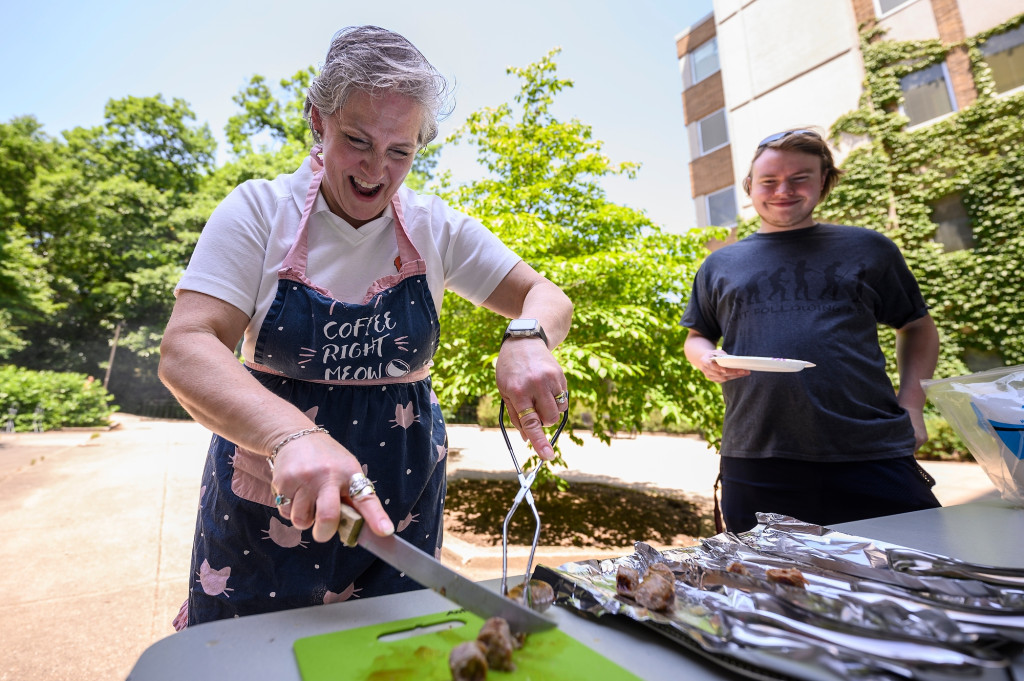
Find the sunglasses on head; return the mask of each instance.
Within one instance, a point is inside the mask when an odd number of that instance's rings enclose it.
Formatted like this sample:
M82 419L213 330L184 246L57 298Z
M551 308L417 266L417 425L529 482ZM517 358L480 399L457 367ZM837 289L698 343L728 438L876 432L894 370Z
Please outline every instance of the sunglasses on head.
M767 145L782 139L791 135L806 134L813 136L820 139L820 135L815 131L807 129L800 129L796 130L791 130L778 133L769 136L763 139L758 145L759 149Z

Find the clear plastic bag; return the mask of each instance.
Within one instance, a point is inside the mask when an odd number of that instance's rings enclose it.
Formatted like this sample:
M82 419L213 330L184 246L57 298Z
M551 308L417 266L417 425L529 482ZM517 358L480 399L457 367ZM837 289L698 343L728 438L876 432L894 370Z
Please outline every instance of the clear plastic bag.
M927 396L961 437L975 458L1000 492L1005 501L1024 507L1024 364L975 373L964 376L924 381L923 386Z

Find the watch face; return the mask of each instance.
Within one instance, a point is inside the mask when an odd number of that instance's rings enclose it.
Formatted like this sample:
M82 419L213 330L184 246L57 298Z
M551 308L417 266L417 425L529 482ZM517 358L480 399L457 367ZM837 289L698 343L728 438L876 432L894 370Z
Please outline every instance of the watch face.
M516 319L511 320L507 328L507 332L511 333L535 331L538 327L538 322L534 319Z

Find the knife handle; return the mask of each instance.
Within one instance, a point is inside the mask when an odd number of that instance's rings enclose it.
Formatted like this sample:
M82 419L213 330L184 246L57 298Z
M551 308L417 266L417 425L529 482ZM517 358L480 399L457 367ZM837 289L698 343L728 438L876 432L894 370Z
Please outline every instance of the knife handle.
M342 503L341 506L341 517L338 530L339 537L345 545L351 547L356 546L358 537L363 525L363 517L352 507Z

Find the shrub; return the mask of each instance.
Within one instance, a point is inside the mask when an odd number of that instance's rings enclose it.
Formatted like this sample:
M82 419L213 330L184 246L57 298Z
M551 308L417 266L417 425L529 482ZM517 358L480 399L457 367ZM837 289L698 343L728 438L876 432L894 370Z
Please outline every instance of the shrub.
M83 374L67 372L37 371L8 365L0 367L0 422L7 424L13 409L17 412L13 419L15 430L20 432L31 431L38 424L41 430L52 430L64 427L98 426L107 424L110 416L118 407L111 404L113 398L102 385L91 377Z
M643 432L658 432L670 434L697 434L699 429L687 420L680 421L667 418L660 409L653 409L643 424Z
M974 458L954 428L941 416L925 412L925 420L929 435L929 439L917 452L915 457L921 460L973 462Z
M476 405L476 422L482 428L497 428L499 425L498 421L499 411L499 403L495 398L489 395L485 395L479 399Z

